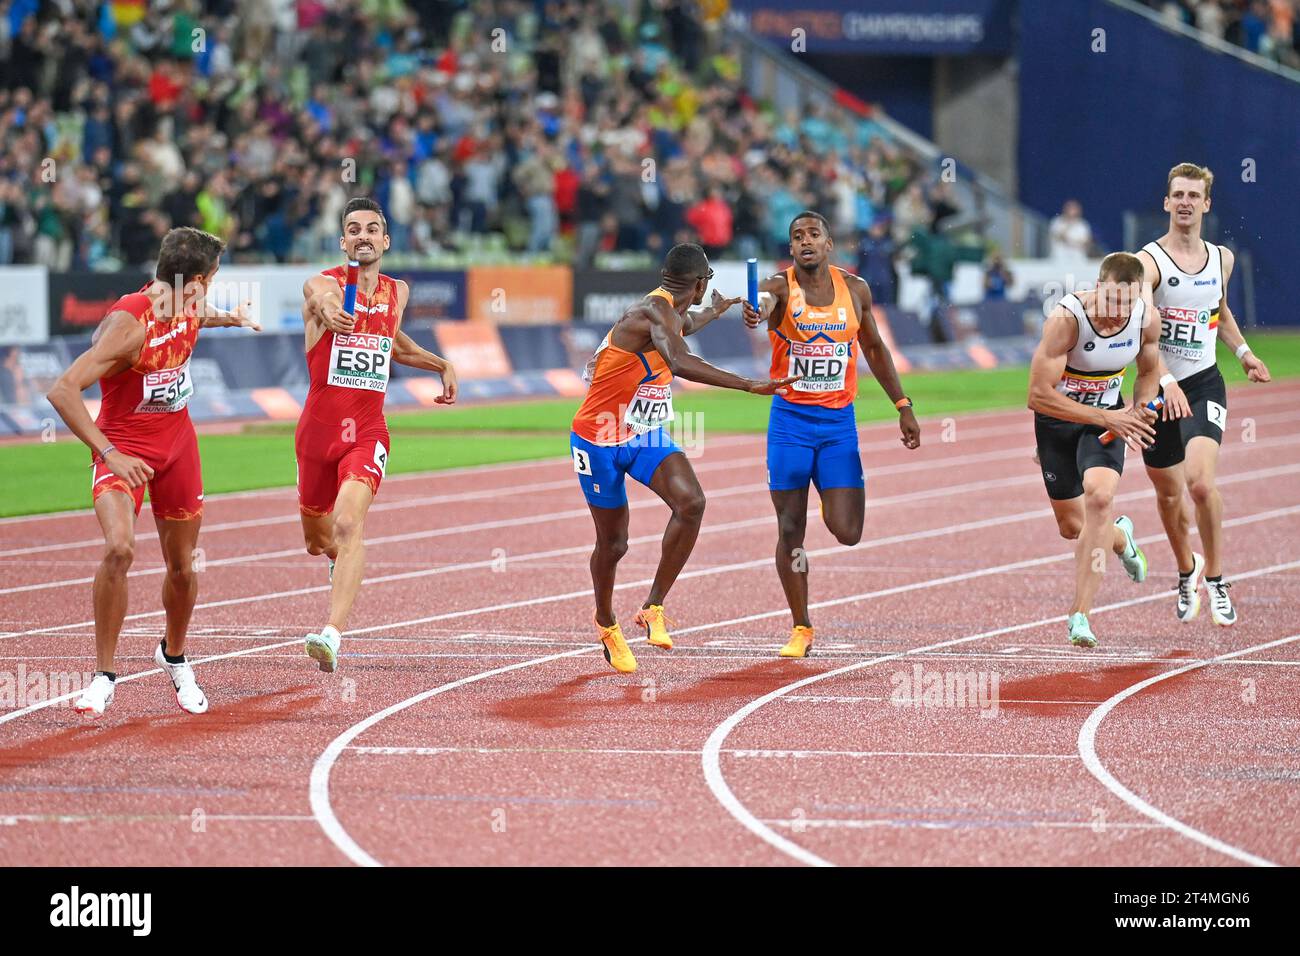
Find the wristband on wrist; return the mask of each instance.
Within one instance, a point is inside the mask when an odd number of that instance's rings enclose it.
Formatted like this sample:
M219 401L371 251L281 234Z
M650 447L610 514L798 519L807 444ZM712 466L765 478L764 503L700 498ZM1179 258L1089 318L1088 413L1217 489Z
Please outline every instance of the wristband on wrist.
M905 408L913 408L913 402L909 397L905 396L894 403L895 408L900 411Z
M1243 341L1243 342L1235 351L1235 355L1239 360L1248 352L1252 351L1247 343Z
M1163 388L1175 383L1176 381L1175 377L1170 373L1167 373L1159 379L1159 385Z
M107 455L116 451L115 446L110 443L101 451L96 454L92 462L92 467L97 464L106 462Z

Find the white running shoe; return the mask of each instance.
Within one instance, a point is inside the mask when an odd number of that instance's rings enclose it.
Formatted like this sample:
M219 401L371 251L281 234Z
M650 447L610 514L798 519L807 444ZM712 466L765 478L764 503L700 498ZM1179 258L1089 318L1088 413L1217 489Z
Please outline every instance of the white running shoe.
M1121 563L1131 580L1137 583L1141 583L1145 581L1148 569L1148 563L1145 555L1135 541L1133 521L1126 515L1116 519L1114 523L1121 531L1126 541L1126 549L1120 556Z
M176 664L169 663L164 656L164 642L160 642L155 652L155 663L166 672L174 687L178 705L188 713L197 715L205 713L208 709L208 700L196 681L191 665L186 661Z
M317 661L320 670L327 673L332 673L336 671L338 664L338 652L341 641L341 637L334 628L326 626L321 633L309 633L306 638L305 647L307 655Z
M1193 553L1193 569L1187 577L1179 576L1179 583L1174 587L1178 594L1176 614L1179 620L1183 622L1188 622L1196 618L1199 613L1201 600L1199 594L1199 588L1205 568L1205 560L1199 553Z
M1221 580L1217 582L1206 580L1206 586L1210 599L1210 609L1213 622L1220 626L1232 626L1238 619L1228 591L1232 584Z
M92 681L83 691L81 695L73 704L74 711L88 718L97 718L103 715L108 705L113 701L115 689L115 682L102 673L95 675Z

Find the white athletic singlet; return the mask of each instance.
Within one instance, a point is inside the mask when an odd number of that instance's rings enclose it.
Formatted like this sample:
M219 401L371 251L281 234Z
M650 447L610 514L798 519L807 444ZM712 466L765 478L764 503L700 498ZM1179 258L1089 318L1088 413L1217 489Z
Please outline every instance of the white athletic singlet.
M1145 302L1140 298L1135 301L1128 320L1120 330L1105 336L1098 333L1087 316L1082 301L1073 294L1067 294L1059 302L1075 316L1078 328L1077 341L1067 355L1067 367L1056 387L1065 396L1080 403L1105 408L1115 408L1121 404L1121 391L1127 366L1135 361L1140 349Z
M1206 254L1206 263L1198 273L1184 273L1156 241L1149 242L1142 249L1153 257L1159 272L1159 280L1153 291L1154 302L1161 316L1160 348L1167 367L1177 380L1181 381L1215 364L1219 305L1225 291L1220 247L1202 241Z

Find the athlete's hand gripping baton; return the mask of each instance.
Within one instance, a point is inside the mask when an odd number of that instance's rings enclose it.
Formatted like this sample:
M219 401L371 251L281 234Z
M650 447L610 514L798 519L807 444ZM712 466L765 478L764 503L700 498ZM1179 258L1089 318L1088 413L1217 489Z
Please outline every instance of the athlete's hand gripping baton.
M354 314L356 304L359 262L354 260L349 260L347 268L343 307L344 311L350 315Z
M1149 410L1157 412L1163 407L1164 403L1163 397L1158 395L1154 399L1147 403L1145 407ZM1112 431L1108 430L1099 436L1099 440L1102 445L1108 445L1117 437Z

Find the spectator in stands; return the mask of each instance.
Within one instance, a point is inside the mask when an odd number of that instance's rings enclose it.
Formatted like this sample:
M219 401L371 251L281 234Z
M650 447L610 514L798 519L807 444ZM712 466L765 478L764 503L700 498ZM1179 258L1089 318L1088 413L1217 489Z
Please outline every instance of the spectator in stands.
M879 217L873 223L859 244L857 269L858 273L868 284L872 293L873 301L883 304L894 304L897 300L897 276L895 259L898 247L890 231L891 221L886 217Z
M991 256L987 266L984 285L985 293L985 299L991 301L1000 301L1006 299L1008 291L1014 281L1012 274L1000 253L994 252Z
M695 231L707 255L711 258L720 258L732 242L734 218L731 208L725 199L721 188L716 186L709 189L707 196L690 207L685 216L686 220Z
M304 261L337 254L337 213L350 194L385 194L396 245L434 252L465 247L465 234L496 233L536 252L568 248L552 242L561 226L574 229L574 260L589 264L604 246L640 254L686 234L688 209L715 252L787 255L789 218L809 204L833 216L844 253L877 213L903 203L908 222L929 223L942 216L908 188L924 179L921 162L870 123L828 103L801 117L781 117L752 102L728 41L694 21L698 4L685 0L609 3L593 0L462 2L275 0L177 0L116 5L90 0L6 4L10 35L0 66L0 182L17 181L20 189L0 189L0 259L53 261L134 262L161 223L193 223L228 240L229 258ZM58 156L76 187L54 196L32 174L44 156ZM108 211L106 224L83 210L94 181ZM507 56L492 46L498 26L508 41ZM196 28L207 38L203 50L191 49Z
M1075 260L1086 259L1090 252L1092 241L1092 232L1089 223L1083 218L1081 204L1076 200L1070 199L1065 202L1061 213L1052 219L1049 225L1049 230L1051 257L1057 260Z

